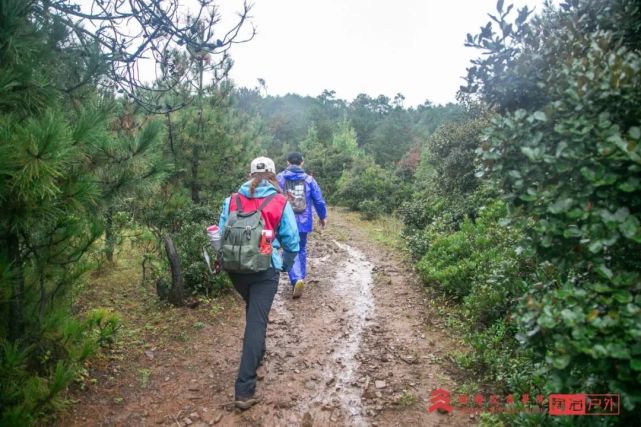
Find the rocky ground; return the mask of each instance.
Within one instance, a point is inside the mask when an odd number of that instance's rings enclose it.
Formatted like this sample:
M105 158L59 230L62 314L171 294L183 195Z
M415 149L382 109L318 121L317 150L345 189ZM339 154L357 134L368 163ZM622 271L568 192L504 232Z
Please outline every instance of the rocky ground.
M448 356L455 345L442 322L429 307L419 282L398 253L374 241L367 229L356 224L353 218L334 211L328 228L321 233L312 233L309 250L309 279L302 300L291 300L290 289L284 274L270 317L266 357L258 385L261 403L242 413L233 407L233 385L240 355L244 322L243 307L239 298L233 295L215 303L205 302L195 309L183 308L160 312L151 305L145 308L121 306L134 298L154 298L150 293L141 291L139 285L120 287L126 299L111 299L112 306L119 306L126 323L141 325L130 334L135 337L89 368L83 389L74 390L71 398L77 401L56 422L62 426L330 426L469 426L473 421L467 415L428 413L430 392L438 387L453 391L457 387L447 374ZM106 294L95 294L94 299L109 298Z

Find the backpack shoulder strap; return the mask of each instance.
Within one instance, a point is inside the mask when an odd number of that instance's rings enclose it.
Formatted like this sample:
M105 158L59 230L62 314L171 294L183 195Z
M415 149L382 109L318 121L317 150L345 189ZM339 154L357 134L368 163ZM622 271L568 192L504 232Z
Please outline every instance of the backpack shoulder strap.
M258 211L262 211L267 205L278 193L272 193L264 199L264 200L261 204L258 209Z
M236 206L236 210L240 213L242 214L243 212L241 203L240 194L238 193L235 194Z

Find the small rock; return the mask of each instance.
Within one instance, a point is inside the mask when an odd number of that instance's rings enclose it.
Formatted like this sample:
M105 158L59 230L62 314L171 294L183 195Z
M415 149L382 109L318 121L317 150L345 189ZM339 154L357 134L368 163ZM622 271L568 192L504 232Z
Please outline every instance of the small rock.
M375 386L377 389L381 389L386 387L386 382L382 380L376 380L375 382Z
M313 391L316 387L315 383L312 381L307 381L305 384L305 388L310 391Z
M306 412L303 417L302 426L303 427L312 427L313 425L313 420L311 414L308 412Z
M151 360L155 359L154 358L154 354L153 351L149 350L145 350L147 351L144 351L145 356L146 356Z
M200 415L196 412L194 412L190 414L189 417L190 418L193 420L197 420L200 419Z
M185 425L189 425L193 424L193 422L189 417L185 417L187 418L184 418L183 422Z

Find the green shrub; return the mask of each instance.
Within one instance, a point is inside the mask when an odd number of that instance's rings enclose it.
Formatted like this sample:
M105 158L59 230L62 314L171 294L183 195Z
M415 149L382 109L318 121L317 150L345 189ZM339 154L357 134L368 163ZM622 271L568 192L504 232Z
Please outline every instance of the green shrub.
M337 192L335 198L339 204L346 206L353 210L359 210L361 203L365 201L378 203L382 211L389 213L393 212L397 207L399 201L402 200L405 194L406 188L400 180L393 172L385 170L370 158L363 155L357 157L350 170L344 172L338 182L337 187Z
M358 209L359 210L361 219L368 220L373 220L378 218L384 213L384 209L381 204L376 202L372 200L364 200L359 204Z
M186 287L191 294L217 295L228 286L226 275L220 274L212 274L205 261L203 251L207 250L213 262L213 255L209 249L210 245L206 233L206 227L217 222L219 209L208 205L190 205L180 210L174 220L181 226L172 234L180 260Z
M528 292L521 305L519 339L532 349L549 392L567 392L576 391L621 393L623 405L622 417L612 417L603 423L630 423L638 420L631 415L641 404L641 184L641 52L639 41L641 30L641 6L638 1L614 1L587 0L562 4L560 10L546 9L545 13L526 24L527 11L521 11L514 22L508 22L508 13L500 10L496 21L503 30L501 36L488 27L479 35L467 38L470 44L485 50L483 59L476 61L468 76L468 91L478 93L502 113L491 122L480 150L488 174L499 182L512 205L515 220L532 222L527 230L541 263L528 284Z
M513 292L511 283L518 278L519 269L522 263L517 252L520 235L516 230L499 224L500 219L507 214L505 205L501 202L494 202L482 210L475 223L470 218L463 222L459 231L448 233L434 232L427 252L419 262L417 266L422 279L427 283L436 286L446 294L460 301L472 291L494 288L503 290L499 292ZM493 307L487 304L487 311L503 312L504 305ZM497 301L505 302L505 298L497 297ZM427 235L431 235L429 226Z
M38 338L31 345L5 340L0 341L0 419L0 425L10 427L30 426L49 414L59 409L68 402L60 395L71 382L79 377L83 369L83 362L101 346L111 343L120 325L120 318L107 310L97 309L90 312L81 320L74 319L64 310L50 312L43 320L38 330L32 330L33 335Z
M480 213L475 221L466 218L458 231L451 231L436 222L424 230L424 237L429 243L425 254L417 265L420 276L426 283L460 303L459 309L450 314L458 319L457 325L471 350L457 357L458 364L472 374L475 380L484 383L492 383L497 391L514 392L530 392L541 389L534 375L535 371L530 352L523 351L515 337L518 329L512 315L526 289L526 279L531 273L533 263L525 246L527 242L522 230L509 225L505 219L507 211L504 201L489 200L487 206L479 209Z
M532 362L532 353L522 349L514 338L517 326L509 319L499 319L483 330L468 329L464 334L465 341L470 347L469 351L456 357L458 363L474 375L475 380L481 383L489 383L493 385L493 393L527 393L533 395L542 390L542 383L536 374L536 367Z
M496 197L496 192L492 186L478 179L475 174L476 164L475 150L480 146L480 139L482 128L488 124L485 114L471 110L466 113L467 120L459 123L450 123L441 127L431 136L423 147L411 198L403 200L397 212L404 225L402 235L408 246L411 256L415 259L420 259L427 251L431 243L430 236L438 232L457 231L466 218L474 219L478 214L478 210L490 200ZM428 226L432 231L425 231Z

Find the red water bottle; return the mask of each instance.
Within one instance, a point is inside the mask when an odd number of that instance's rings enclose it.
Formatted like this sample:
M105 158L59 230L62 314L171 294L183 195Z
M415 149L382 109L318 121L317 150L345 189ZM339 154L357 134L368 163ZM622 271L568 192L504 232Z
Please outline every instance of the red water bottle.
M260 242L260 249L259 249L261 254L271 254L272 252L273 230L262 230Z

